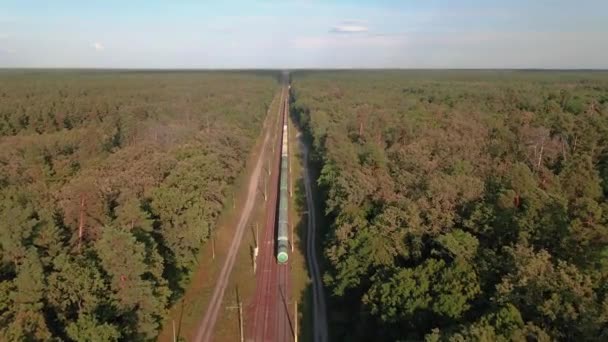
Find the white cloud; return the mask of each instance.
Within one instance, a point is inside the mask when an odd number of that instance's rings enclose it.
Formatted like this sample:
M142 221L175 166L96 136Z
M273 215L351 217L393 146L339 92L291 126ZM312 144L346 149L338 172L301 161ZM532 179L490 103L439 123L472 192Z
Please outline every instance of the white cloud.
M356 20L347 20L349 21L344 21L338 25L335 26L330 29L330 33L342 33L349 34L369 32L369 29L365 22Z
M95 49L97 51L103 51L105 48L103 44L99 42L95 42L91 44L91 47Z
M367 49L365 48L393 47L406 45L407 41L404 37L400 36L378 35L372 35L364 34L345 37L325 36L303 36L297 37L290 42L292 47L298 49L323 49L344 48Z

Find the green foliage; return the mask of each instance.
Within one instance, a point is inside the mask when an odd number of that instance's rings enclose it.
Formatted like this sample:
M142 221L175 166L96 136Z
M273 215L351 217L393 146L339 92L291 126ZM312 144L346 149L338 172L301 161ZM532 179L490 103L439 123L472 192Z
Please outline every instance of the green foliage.
M490 341L499 341L503 342L512 341L528 341L530 340L547 342L551 340L548 334L533 324L524 324L521 314L514 305L508 304L494 312L484 315L476 322L468 326L464 327L458 332L448 332L441 334L437 328L425 337L425 341L437 341L444 340L452 342L477 341L481 342Z
M101 265L110 278L110 286L112 293L111 304L119 309L119 314L127 314L134 313L138 322L132 333L139 338L147 340L155 336L162 318L163 311L167 303L167 292L153 280L148 280L146 275L150 272L149 267L146 263L145 245L137 240L131 233L109 226L103 229L102 235L95 245L95 249L100 259ZM116 254L116 250L122 251Z
M29 248L22 259L17 266L17 274L11 285L12 292L8 294L8 305L6 310L3 314L3 319L9 322L0 331L0 336L7 340L43 340L51 337L44 317L41 311L44 305L42 300L45 296L46 286L42 265L35 249ZM8 288L4 286L4 291Z
M292 113L312 142L313 155L320 165L319 183L329 224L325 246L327 265L324 281L331 294L331 309L350 319L332 321L333 340L379 341L412 340L447 341L602 340L606 335L606 254L608 250L607 190L608 113L603 105L608 82L606 73L467 71L354 71L346 72L296 72L292 77Z
M0 252L1 260L5 263L15 263L26 255L27 245L28 240L31 240L34 233L34 229L40 223L33 206L27 198L26 193L19 193L17 189L10 188L4 191L0 200Z
M471 234L460 229L456 229L449 233L442 235L435 240L448 252L451 257L464 260L465 261L471 261L477 251L479 243L477 239Z
M202 245L210 235L234 183L259 132L277 86L272 74L193 72L189 73L103 72L53 72L5 71L0 76L0 216L0 341L147 341L155 338L169 305L180 298Z
M369 304L372 314L379 315L382 320L390 322L405 321L412 320L416 315L417 311L429 310L432 305L433 298L431 294L433 283L437 276L445 266L445 262L432 259L429 260L413 269L406 268L401 270L386 281L375 281L364 300Z
M89 260L78 258L74 259L64 253L55 258L53 265L53 271L48 276L48 286L49 290L47 296L48 305L55 309L60 320L66 322L70 321L73 317L69 316L75 312L80 313L92 313L108 299L103 297L109 292L103 276L95 264Z
M593 324L598 308L594 305L596 301L593 284L591 277L584 274L574 266L563 261L558 261L556 266L551 262L549 253L545 251L535 252L529 247L518 245L513 249L509 249L515 271L504 277L501 283L497 285L499 302L509 302L520 308L523 313L537 323L551 327L552 336L572 340L591 339L599 333L601 327Z
M76 322L71 322L67 327L67 334L69 338L75 341L84 341L88 342L101 341L105 342L118 341L121 335L116 327L106 323L100 325L95 318L87 315L81 315Z

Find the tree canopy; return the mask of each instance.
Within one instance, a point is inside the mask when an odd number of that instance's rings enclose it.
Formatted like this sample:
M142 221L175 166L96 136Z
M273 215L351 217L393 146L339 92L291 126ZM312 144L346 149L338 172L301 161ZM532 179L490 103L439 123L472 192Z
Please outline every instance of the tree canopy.
M0 341L149 341L155 338L169 305L180 298L201 248L215 228L216 221L258 135L277 86L274 73L56 71L0 71Z
M603 340L608 337L607 285L608 275L608 170L608 74L602 72L469 71L339 71L333 72L297 72L292 75L292 113L312 143L314 159L320 170L318 180L328 221L324 241L327 266L324 279L331 295L331 323L334 340L388 341L407 340L450 341L562 340L566 341Z

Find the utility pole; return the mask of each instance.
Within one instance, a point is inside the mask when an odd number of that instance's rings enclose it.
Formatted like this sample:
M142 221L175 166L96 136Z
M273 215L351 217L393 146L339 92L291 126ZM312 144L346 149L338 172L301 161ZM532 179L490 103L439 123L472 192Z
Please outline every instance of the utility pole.
M176 337L175 324L175 320L172 320L173 332L173 342L176 342Z
M266 203L267 199L267 186L268 180L267 178L269 177L265 177L264 180L264 200Z
M294 337L294 342L298 342L298 309L297 300L295 300L295 309L294 318L295 322Z
M236 287L236 296L237 304L238 305L234 306L227 307L227 309L236 309L238 310L239 318L239 320L240 342L244 342L244 336L243 321L242 306L242 302L241 302L238 290L238 284Z
M211 236L212 242L211 240L212 248L212 260L215 260L215 235L216 234L212 233L212 238Z
M256 274L257 270L257 247L254 248L253 263L253 273Z
M242 303L239 298L238 304L239 316L239 322L240 338L240 342L244 342L244 335L243 320L242 307Z
M256 221L255 228L255 246L253 252L253 271L255 275L257 268L257 258L259 250L258 245L258 224Z
M291 251L294 252L294 235L293 222L290 223L291 231Z
M261 183L258 187L258 191L261 193L263 197L265 202L267 201L267 192L266 194L267 188L267 178L265 172L261 174L262 180L262 185Z

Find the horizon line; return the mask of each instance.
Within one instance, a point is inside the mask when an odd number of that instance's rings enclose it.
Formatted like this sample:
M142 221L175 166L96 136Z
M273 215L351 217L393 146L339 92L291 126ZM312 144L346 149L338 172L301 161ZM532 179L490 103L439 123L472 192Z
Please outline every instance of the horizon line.
M364 71L608 71L608 68L554 68L532 67L513 67L495 68L451 67L427 67L423 68L413 67L332 67L328 68L322 67L268 68L258 67L226 68L182 68L178 67L160 68L118 67L114 68L106 67L0 67L0 71L18 71L22 70L35 71L318 71L355 71L359 70Z

